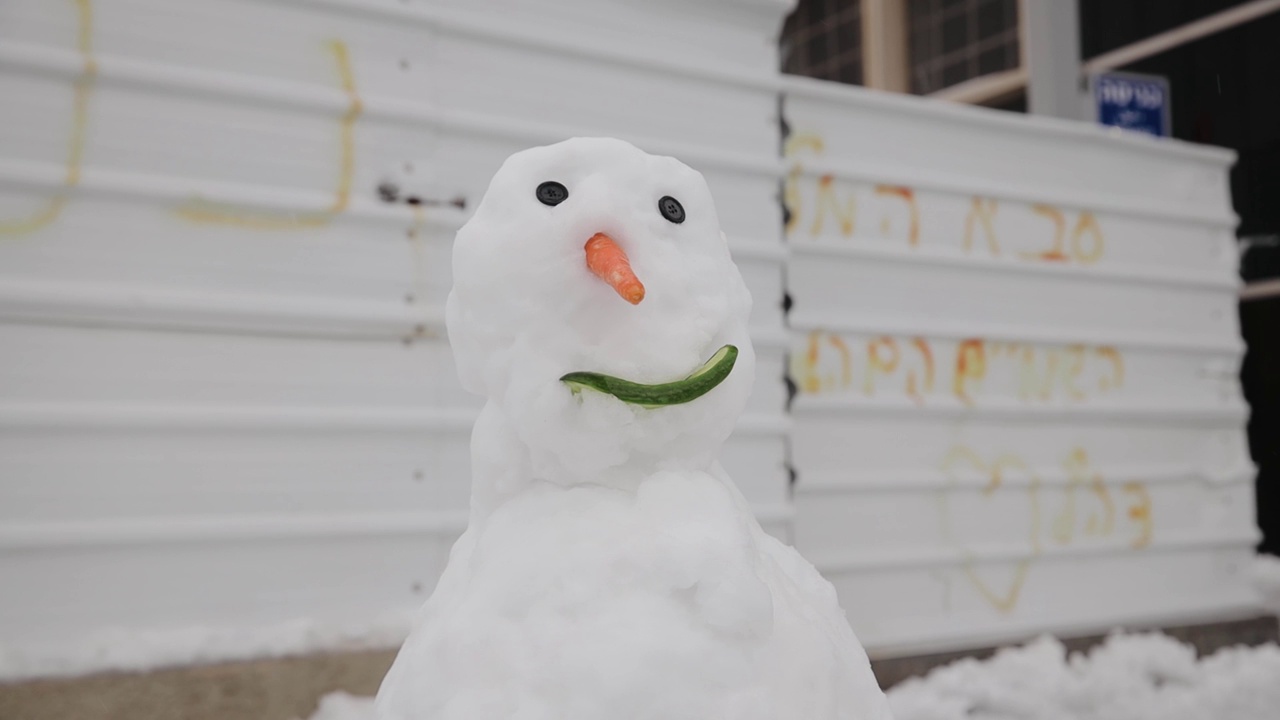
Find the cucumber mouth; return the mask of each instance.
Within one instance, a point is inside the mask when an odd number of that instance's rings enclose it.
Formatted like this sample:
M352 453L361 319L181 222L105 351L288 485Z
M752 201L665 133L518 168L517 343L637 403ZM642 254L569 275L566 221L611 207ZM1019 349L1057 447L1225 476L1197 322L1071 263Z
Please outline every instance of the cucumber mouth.
M642 384L599 373L589 372L571 372L560 378L576 396L584 389L590 389L613 396L627 403L649 408L654 408L687 403L700 397L716 387L728 377L736 362L738 350L734 345L724 345L699 368L683 379L661 384Z

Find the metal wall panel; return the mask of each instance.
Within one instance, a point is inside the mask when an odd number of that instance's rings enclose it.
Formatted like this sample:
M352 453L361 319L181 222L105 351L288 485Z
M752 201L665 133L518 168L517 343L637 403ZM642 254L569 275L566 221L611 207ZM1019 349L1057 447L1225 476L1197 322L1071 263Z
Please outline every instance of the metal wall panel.
M884 655L994 642L1035 632L1101 630L1116 622L1195 621L1254 609L1246 565L1255 541L1250 464L1243 434L1245 411L1236 374L1241 348L1235 316L1236 262L1227 175L1232 156L1227 151L1113 135L1088 126L935 103L796 78L785 86L790 316L797 397L793 405L797 547L832 579L859 635L874 654Z
M770 530L788 537L831 578L869 649L881 654L988 642L1033 632L1227 615L1253 607L1243 568L1255 535L1238 384L1233 227L1225 177L1229 154L798 80L777 79L774 35L788 2L765 0L639 3L383 0L22 0L0 4L0 94L9 99L0 144L0 569L0 632L11 650L57 659L114 626L180 637L187 627L260 628L299 619L353 629L420 604L466 518L467 434L478 403L457 387L441 324L452 235L498 165L512 151L578 134L613 134L685 160L708 176L733 251L753 292L759 381L747 415L726 449L725 463ZM786 92L787 160L778 163L777 92ZM783 413L787 359L798 393L791 418ZM798 479L793 526L786 460L789 441ZM788 244L780 241L779 179L785 179ZM784 331L783 279L794 303Z
M0 633L8 651L45 658L50 668L113 626L200 644L186 629L263 627L300 619L352 628L421 604L467 516L468 433L478 402L458 388L441 324L452 237L503 158L515 150L576 135L615 135L684 160L708 176L733 249L753 294L759 381L747 415L726 449L725 462L771 531L790 535L784 379L788 344L781 306L785 250L779 235L775 30L788 3L766 0L683 3L427 2L419 0L21 0L0 5L0 95L9 99L0 136L0 457ZM379 188L396 186L396 202Z

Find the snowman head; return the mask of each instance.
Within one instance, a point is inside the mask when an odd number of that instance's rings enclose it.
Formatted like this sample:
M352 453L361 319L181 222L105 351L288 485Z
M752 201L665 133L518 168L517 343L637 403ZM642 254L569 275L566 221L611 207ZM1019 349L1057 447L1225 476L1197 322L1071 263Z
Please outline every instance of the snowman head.
M457 234L453 254L454 287L447 302L448 333L463 386L495 403L528 453L533 477L561 483L598 482L644 474L659 468L704 466L714 459L745 405L754 376L754 357L747 331L750 297L721 232L709 188L700 174L673 158L650 155L623 141L601 138L577 138L516 153L497 172L471 220ZM575 389L560 379L574 372L597 373L648 386L685 379L727 344L738 348L737 361L727 378L696 399L649 407L588 388Z

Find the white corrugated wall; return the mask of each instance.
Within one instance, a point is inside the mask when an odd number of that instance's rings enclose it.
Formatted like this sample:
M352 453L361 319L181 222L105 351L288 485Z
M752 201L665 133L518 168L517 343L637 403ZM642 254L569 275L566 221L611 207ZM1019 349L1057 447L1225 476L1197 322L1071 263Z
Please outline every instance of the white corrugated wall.
M777 77L776 37L786 0L614 2L531 0L12 0L0 6L0 432L0 648L54 658L130 642L110 626L181 644L193 625L226 630L206 657L265 652L290 620L305 619L317 644L369 634L423 601L467 515L468 431L478 403L457 387L441 321L451 238L502 159L514 150L578 134L610 134L683 159L707 175L735 255L755 296L754 335L760 359L757 392L724 460L770 530L789 538L835 582L857 630L875 654L984 643L1041 630L1101 629L1114 622L1213 619L1253 608L1243 569L1255 534L1236 365L1234 250L1224 151L1109 137L1097 130ZM782 378L788 355L798 392L789 421ZM798 479L793 525L786 461L788 441ZM780 92L789 129L784 164L778 160ZM784 271L793 301L788 335L782 314ZM780 184L791 215L783 243Z
M788 350L781 309L784 250L779 232L775 30L788 3L771 0L636 3L378 0L17 0L0 4L0 348L0 636L7 649L48 657L91 650L104 627L146 630L161 641L188 628L271 628L298 618L355 634L422 603L467 517L469 428L478 404L457 385L441 322L452 235L480 196L501 160L518 149L575 135L620 135L654 152L676 155L707 174L734 251L755 297L754 334L761 360L758 391L724 458L769 528L788 535L784 366Z
M1115 137L1099 128L880 94L806 79L790 79L785 88L789 267L793 348L796 545L835 585L860 637L877 654L891 654L985 644L1042 631L1097 632L1117 623L1149 624L1220 619L1257 610L1248 572L1255 542L1253 488L1237 369L1242 349L1236 318L1237 262L1227 175L1233 156L1227 151L1141 137Z

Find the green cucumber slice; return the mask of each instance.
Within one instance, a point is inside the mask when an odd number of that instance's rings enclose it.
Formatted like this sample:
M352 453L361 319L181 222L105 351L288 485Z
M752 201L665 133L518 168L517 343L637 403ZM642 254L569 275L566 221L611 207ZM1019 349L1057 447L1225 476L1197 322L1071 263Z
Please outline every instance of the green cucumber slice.
M576 394L587 388L611 395L625 402L650 408L687 403L702 396L717 386L728 377L736 362L738 350L734 345L725 345L698 369L684 379L660 384L641 384L594 372L571 372L559 378Z

